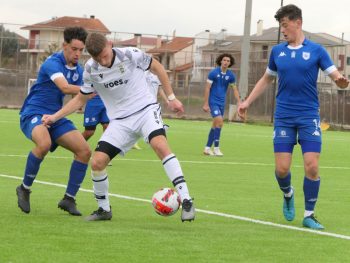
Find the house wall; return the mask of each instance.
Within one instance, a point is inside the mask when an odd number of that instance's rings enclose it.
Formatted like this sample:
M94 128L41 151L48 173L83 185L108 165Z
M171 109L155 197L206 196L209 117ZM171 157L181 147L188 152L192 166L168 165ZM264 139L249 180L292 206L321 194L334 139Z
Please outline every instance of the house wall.
M170 69L174 69L175 67L183 65L189 63L193 61L193 54L192 56L193 49L193 45L190 46L185 48L178 52L174 54L172 62L172 68Z
M43 30L41 30L40 33L40 49L48 50L50 44L56 43L60 48L63 42L63 31Z

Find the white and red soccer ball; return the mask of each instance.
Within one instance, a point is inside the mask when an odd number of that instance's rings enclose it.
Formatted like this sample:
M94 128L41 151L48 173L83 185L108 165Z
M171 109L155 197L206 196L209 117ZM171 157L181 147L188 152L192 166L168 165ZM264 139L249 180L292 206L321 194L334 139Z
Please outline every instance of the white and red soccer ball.
M178 193L174 190L170 188L163 188L153 194L152 200L152 204L154 208L156 213L162 216L169 216L175 214L178 210L180 206L181 202Z

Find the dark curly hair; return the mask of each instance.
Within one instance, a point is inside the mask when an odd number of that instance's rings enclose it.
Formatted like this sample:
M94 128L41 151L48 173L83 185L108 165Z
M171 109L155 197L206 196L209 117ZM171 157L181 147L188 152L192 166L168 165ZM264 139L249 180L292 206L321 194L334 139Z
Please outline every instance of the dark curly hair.
M86 38L87 36L87 32L84 28L80 27L66 27L64 31L64 41L67 43L72 43L70 42L74 39L79 40L84 43L85 43Z
M232 55L227 53L222 53L224 54L219 55L216 60L216 64L219 66L221 66L221 62L224 57L226 57L230 58L230 63L229 67L233 66L235 63L235 61Z
M302 20L302 10L296 6L292 4L290 4L285 6L284 6L279 9L274 16L277 21L280 22L282 18L286 17L290 20L295 20L299 19Z

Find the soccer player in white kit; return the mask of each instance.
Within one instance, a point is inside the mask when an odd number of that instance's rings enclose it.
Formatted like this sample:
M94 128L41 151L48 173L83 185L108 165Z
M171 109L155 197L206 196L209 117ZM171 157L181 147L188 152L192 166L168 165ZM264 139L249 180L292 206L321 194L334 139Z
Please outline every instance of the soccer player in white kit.
M108 178L106 168L107 164L119 153L125 155L141 136L149 143L161 161L168 177L178 192L182 203L181 221L193 221L195 217L195 210L180 164L175 155L171 151L166 138L160 113L160 107L150 89L149 85L146 80L145 71L150 70L158 77L169 100L169 109L181 115L184 111L182 103L175 97L166 72L162 65L150 56L135 48L112 48L112 44L100 33L90 33L86 40L86 49L92 57L85 65L84 74L84 85L78 95L53 115L44 115L42 120L45 125L49 126L58 120L82 107L93 92L97 92L100 96L106 107L110 123L100 139L93 155L91 163L93 186L96 199L98 203L98 210L95 211L86 219L90 221L109 220L113 217L108 196Z

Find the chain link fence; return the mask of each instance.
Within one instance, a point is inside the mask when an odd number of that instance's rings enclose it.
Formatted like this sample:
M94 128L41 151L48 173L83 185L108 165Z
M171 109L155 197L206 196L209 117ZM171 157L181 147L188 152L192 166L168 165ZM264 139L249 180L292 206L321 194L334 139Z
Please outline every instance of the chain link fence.
M112 32L108 37L117 46L134 46L157 57L164 66L167 71L175 93L184 104L186 113L185 118L192 119L211 119L210 115L202 111L204 91L207 75L215 66L215 58L223 52L231 53L235 59L236 63L232 69L237 77L237 82L239 87L240 65L241 56L239 39L236 35L229 40L220 34L213 39L208 39L202 36L181 38L174 36L144 35L119 32ZM44 59L51 53L60 48L62 44L62 38L55 41L43 39L27 39L21 36L29 35L28 31L24 31L21 35L9 34L9 32L18 32L23 25L0 24L0 107L15 108L20 108L27 94L29 79L35 79L39 68ZM334 127L350 129L350 95L349 88L344 90L338 89L321 71L318 80L321 120L329 123ZM265 72L272 44L257 46L252 42L249 65L249 82L248 94L253 89L255 84ZM272 84L263 95L258 98L249 109L248 116L249 121L258 122L271 122L274 105L274 99L276 87ZM225 118L231 121L236 121L235 110L235 104L233 92L229 90L225 114ZM82 65L90 57L85 52L80 62ZM338 54L332 54L332 47L326 47L333 58ZM168 115L172 114L163 106L163 114ZM176 47L172 46L177 40L181 40Z

